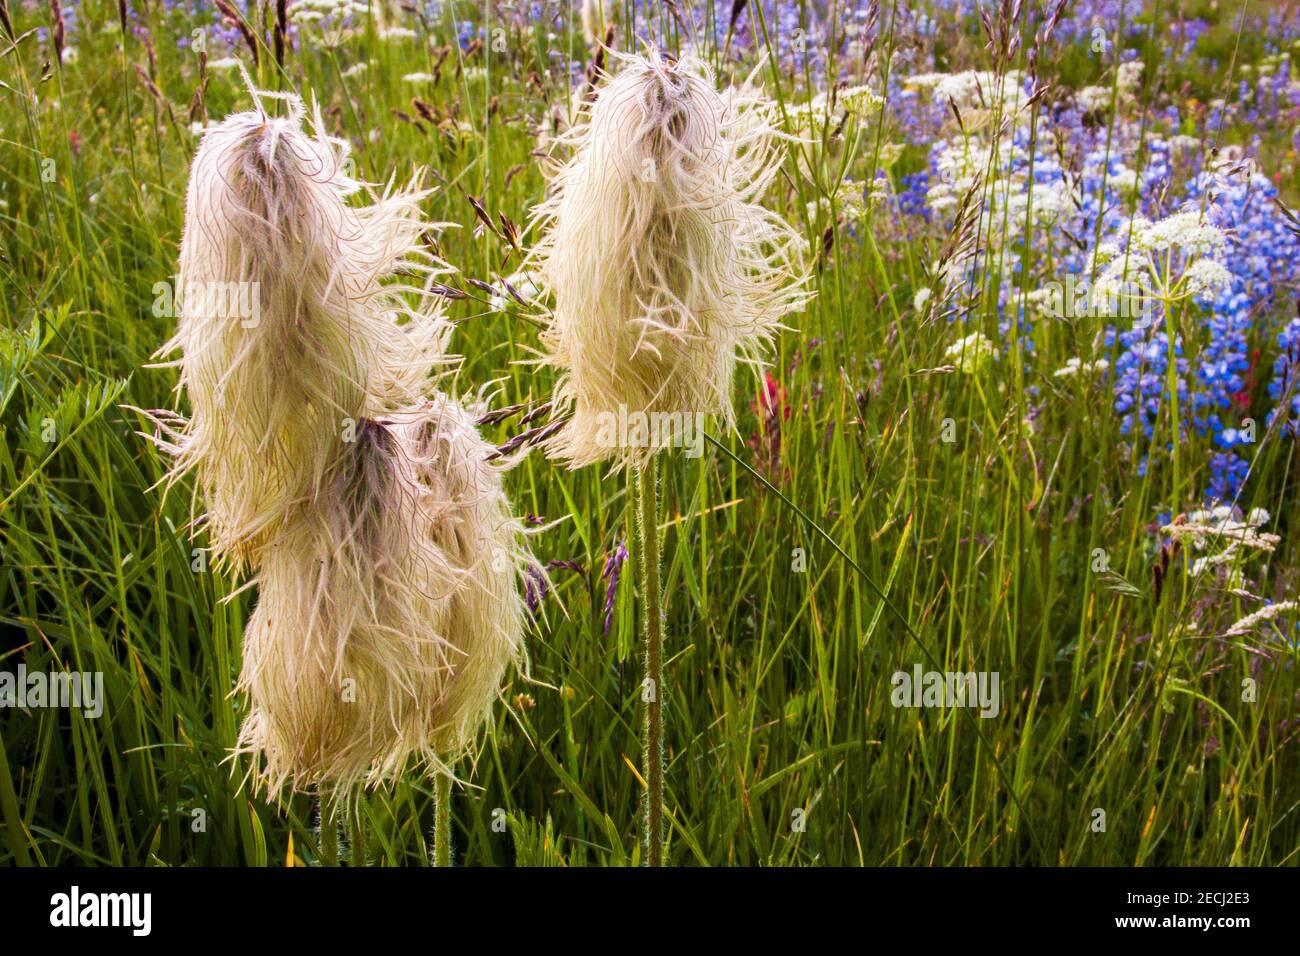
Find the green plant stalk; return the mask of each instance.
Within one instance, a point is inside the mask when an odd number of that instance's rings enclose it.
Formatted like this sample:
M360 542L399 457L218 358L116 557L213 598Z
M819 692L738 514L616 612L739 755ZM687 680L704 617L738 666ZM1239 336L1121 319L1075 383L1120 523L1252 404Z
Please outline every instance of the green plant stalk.
M349 830L349 866L363 867L368 865L366 834L366 816L367 808L365 794L363 789L359 788L357 792L353 794L352 805L348 820Z
M656 466L653 459L648 466L636 469L632 479L635 490L638 537L637 559L642 589L640 608L644 646L645 681L642 692L646 704L642 764L646 787L643 846L646 865L657 868L663 865L663 761L662 666L663 637L662 630L662 596L660 588L659 517Z
M4 821L7 840L13 862L20 866L31 866L31 859L27 849L27 838L22 824L16 796L13 786L4 749L0 746L0 811Z
M318 844L318 854L322 866L329 867L337 867L339 862L338 855L338 839L336 813L337 808L331 806L331 801L322 794L319 799L318 809L319 817Z
M452 863L451 842L451 777L449 773L440 772L435 775L434 865L438 867L450 867Z

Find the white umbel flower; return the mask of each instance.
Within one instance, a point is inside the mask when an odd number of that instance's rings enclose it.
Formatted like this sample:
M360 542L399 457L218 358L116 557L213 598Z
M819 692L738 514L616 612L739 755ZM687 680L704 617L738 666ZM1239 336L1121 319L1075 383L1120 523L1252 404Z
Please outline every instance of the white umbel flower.
M945 357L954 361L961 372L968 374L976 374L989 362L997 359L996 345L981 333L975 332L961 339L945 350Z
M1223 264L1213 259L1199 258L1190 265L1185 273L1184 278L1193 295L1211 295L1230 285L1232 281L1232 274Z
M1071 357L1062 368L1056 370L1052 375L1057 378L1069 378L1077 375L1092 376L1106 371L1110 364L1104 358L1089 362L1083 362L1079 357Z

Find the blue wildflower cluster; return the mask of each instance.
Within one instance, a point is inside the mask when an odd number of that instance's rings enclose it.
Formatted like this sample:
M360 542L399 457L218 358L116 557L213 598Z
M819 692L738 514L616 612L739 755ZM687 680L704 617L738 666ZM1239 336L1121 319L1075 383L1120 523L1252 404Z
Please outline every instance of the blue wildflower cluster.
M1184 114L1172 103L1148 111L1145 125L1134 118L1137 102L1121 100L1118 118L1110 115L1109 95L1089 101L1085 95L1046 110L1036 131L1022 116L1003 134L1009 147L996 174L1024 197L1032 177L1032 203L1038 204L1039 189L1064 189L1074 200L1053 229L1029 231L1040 255L1058 273L1093 279L1095 250L1102 244L1125 250L1134 220L1157 221L1179 210L1202 210L1206 222L1229 236L1221 263L1229 278L1219 287L1197 291L1185 305L1172 339L1165 307L1157 300L1146 301L1139 314L1115 319L1106 329L1104 343L1113 356L1108 374L1121 434L1145 441L1135 463L1141 474L1157 454L1168 454L1171 435L1155 434L1165 401L1175 392L1185 439L1194 434L1211 446L1204 494L1207 500L1234 500L1242 490L1259 432L1252 426L1268 364L1272 364L1267 423L1284 409L1292 434L1300 417L1300 390L1292 382L1300 355L1300 318L1283 324L1284 292L1300 270L1300 242L1276 204L1277 187L1243 160L1252 150L1207 154L1204 145L1222 122L1291 123L1298 119L1288 57L1280 57L1275 67L1240 91L1239 102ZM899 215L949 222L949 210L937 210L931 201L945 147L934 102L901 85L888 99L890 114L911 141L934 142L929 169L900 177L895 202ZM1096 16L1109 16L1118 3L1097 3L1066 23L1065 39L1084 37ZM1184 21L1177 36L1183 55L1189 55L1205 27L1200 21ZM1013 245L1001 253L1008 262L1005 279L1022 286L1019 270L1024 251ZM1003 292L1001 330L1006 338L1016 297ZM1029 315L1016 313L1022 334L1030 328ZM1137 52L1127 49L1117 60L1131 63Z

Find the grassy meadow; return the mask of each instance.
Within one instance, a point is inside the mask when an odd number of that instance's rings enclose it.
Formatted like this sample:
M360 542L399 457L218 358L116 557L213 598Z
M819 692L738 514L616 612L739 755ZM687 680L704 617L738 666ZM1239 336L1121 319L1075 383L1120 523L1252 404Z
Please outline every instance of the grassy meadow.
M1294 601L1300 582L1292 323L1296 310L1289 209L1298 194L1288 60L1300 23L1276 5L1093 3L692 3L615 5L614 49L694 50L724 87L754 74L789 125L788 158L764 201L805 235L813 300L787 319L764 368L737 374L735 428L713 419L702 455L662 457L667 857L674 866L1294 865L1300 858L1300 679ZM277 56L276 4L234 4L247 36L208 2L7 1L0 60L0 670L102 672L105 709L0 708L0 863L59 865L428 865L434 785L418 772L358 796L336 852L322 844L315 796L256 793L246 757L230 756L247 703L235 690L242 633L257 591L209 566L203 534L191 537L191 485L155 488L168 467L133 408L185 410L174 368L150 367L176 322L156 300L176 272L188 170L204 126L251 105L236 60L260 87L317 98L329 132L352 143L359 177L381 185L427 167L432 248L458 271L443 279L460 367L444 387L504 406L548 402L555 372L534 363L547 302L504 294L535 237L526 226L547 185L542 157L586 93L592 53L569 3L401 4L291 20ZM597 466L567 471L534 450L506 475L511 498L552 581L530 617L526 670L514 671L452 802L455 861L462 865L637 865L642 694L631 509L624 479ZM1110 314L1042 316L1034 292L1102 266L1095 247L1189 204L1223 216L1227 293L1180 280L1177 257L1156 255L1158 320L1149 328ZM923 670L998 674L998 711L894 705L895 673ZM525 429L516 417L482 427L500 445ZM971 70L985 78L937 99L936 85ZM1041 219L1041 182L1061 208Z

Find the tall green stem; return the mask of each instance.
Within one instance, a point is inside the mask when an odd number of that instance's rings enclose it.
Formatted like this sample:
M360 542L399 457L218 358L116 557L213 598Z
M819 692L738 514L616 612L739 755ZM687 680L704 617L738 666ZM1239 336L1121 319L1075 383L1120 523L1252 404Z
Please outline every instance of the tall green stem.
M26 834L11 777L4 748L0 746L0 812L13 862L20 866L30 866L31 860L27 846Z
M446 772L440 772L435 774L435 792L434 865L438 867L450 867L452 863L451 842L451 775Z
M349 838L350 852L349 865L356 867L364 867L368 864L365 827L366 828L367 803L364 791L359 787L357 792L353 795L351 811L349 818L350 840Z
M319 826L318 831L318 855L321 865L325 867L337 867L339 863L338 852L339 848L336 816L337 806L327 793L322 792L318 799Z
M659 514L656 467L653 460L646 468L636 470L633 482L636 490L639 542L637 559L641 577L642 597L640 604L644 644L645 681L641 695L647 706L643 739L643 773L646 783L645 829L643 842L646 865L654 867L663 866L663 763L662 598L659 579L660 564L659 547Z

